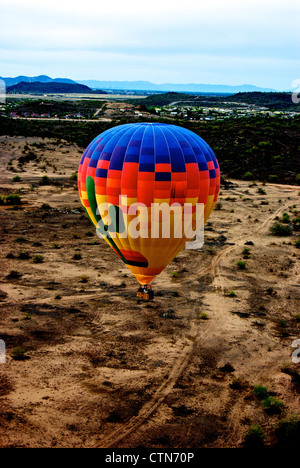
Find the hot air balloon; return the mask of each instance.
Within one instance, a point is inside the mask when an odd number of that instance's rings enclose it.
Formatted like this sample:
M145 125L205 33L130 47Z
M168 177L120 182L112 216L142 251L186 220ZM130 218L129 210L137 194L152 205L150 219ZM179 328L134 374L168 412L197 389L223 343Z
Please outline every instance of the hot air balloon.
M195 225L196 204L204 206L204 223L208 218L216 203L220 186L220 169L213 151L205 141L193 132L178 126L159 123L134 123L117 126L103 132L92 141L83 154L78 170L78 184L80 199L99 236L103 237L132 272L142 287L139 291L141 296L152 281L185 246L190 239L184 233L178 234L178 219L180 229L183 222L182 213L183 207L188 206L191 214L191 225ZM153 206L173 207L168 220L165 219L163 213L154 216ZM166 235L161 235L167 221L171 225Z

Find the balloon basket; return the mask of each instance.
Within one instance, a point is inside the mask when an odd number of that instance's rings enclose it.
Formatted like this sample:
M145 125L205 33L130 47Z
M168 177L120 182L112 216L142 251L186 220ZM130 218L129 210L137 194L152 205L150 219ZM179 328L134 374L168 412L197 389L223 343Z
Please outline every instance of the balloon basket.
M147 301L153 300L154 296L154 293L151 287L152 286L142 286L138 289L137 294L137 298L142 300Z

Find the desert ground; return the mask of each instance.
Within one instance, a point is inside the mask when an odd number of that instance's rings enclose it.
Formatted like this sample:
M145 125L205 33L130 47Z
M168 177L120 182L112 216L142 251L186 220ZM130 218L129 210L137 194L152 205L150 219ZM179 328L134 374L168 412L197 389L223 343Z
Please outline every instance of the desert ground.
M241 448L245 434L252 425L260 425L266 434L266 446L273 447L276 442L274 432L280 419L300 415L299 388L299 365L292 362L292 342L300 338L299 305L300 286L299 273L299 248L295 247L296 236L277 237L270 234L269 227L286 212L292 217L299 211L299 187L275 185L232 180L229 187L221 189L219 204L209 219L205 232L205 244L201 251L183 250L153 283L156 298L148 303L136 298L138 285L131 273L105 242L98 238L79 201L75 176L83 149L64 141L4 136L0 138L0 191L2 195L19 194L23 203L17 206L0 205L1 237L0 338L6 343L6 363L0 364L0 447L35 448L40 447L157 448ZM282 408L269 414L252 390L259 385L265 386L271 396L282 402ZM247 262L244 269L237 267L237 261Z

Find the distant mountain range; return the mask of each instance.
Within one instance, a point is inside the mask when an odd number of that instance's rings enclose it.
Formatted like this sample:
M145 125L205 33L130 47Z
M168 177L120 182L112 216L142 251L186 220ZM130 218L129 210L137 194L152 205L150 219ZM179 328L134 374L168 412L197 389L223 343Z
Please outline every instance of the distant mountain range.
M260 88L253 85L241 85L237 86L223 85L197 84L174 84L170 83L160 84L156 84L146 81L98 81L92 80L80 81L79 79L78 83L84 84L94 89L116 90L155 91L169 92L172 91L176 92L211 93L221 93L232 94L242 92L251 92L255 91L259 92L271 92L277 90L266 88Z
M93 90L87 86L67 79L52 79L44 75L32 78L26 77L21 77L4 79L7 87L6 90L7 94L17 93L18 94L51 94L55 93L64 94L106 94L106 92L101 90ZM27 81L15 82L20 79L24 79ZM10 85L7 83L14 83Z
M4 78L0 77L5 82L7 87L18 85L20 83L60 83L72 85L83 85L95 90L109 90L113 91L120 90L139 91L176 92L209 93L220 93L233 94L241 92L275 92L276 90L268 88L262 88L252 85L247 85L247 84L236 86L225 85L195 84L173 84L171 83L157 84L146 81L108 81L86 80L80 80L76 81L66 78L57 78L53 79L45 75L42 75L34 77L20 76L13 78Z
M78 83L74 81L66 78L59 78L53 79L45 75L39 75L41 76L32 77L24 76L20 76L13 78L8 78L0 77L5 83L7 87L15 85L22 82L27 83L35 83L33 82L46 83L54 82L61 83L76 84Z

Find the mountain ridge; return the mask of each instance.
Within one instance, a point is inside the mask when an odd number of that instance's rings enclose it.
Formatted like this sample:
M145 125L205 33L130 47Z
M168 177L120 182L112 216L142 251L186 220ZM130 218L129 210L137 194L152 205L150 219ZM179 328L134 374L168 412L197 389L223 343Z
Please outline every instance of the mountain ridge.
M106 94L104 91L100 90L95 91L88 87L88 86L76 83L64 83L53 81L51 82L21 82L17 84L7 87L7 94L15 93L42 94L46 93L73 94Z
M89 80L79 80L75 81L67 78L51 78L46 75L42 75L31 77L21 75L15 78L7 77L0 77L5 83L7 87L16 85L21 82L28 83L40 82L41 83L54 83L81 84L93 89L120 90L145 91L175 92L214 93L223 93L232 94L240 92L276 92L277 90L269 88L263 88L247 84L237 85L207 84L198 84L194 83L182 84L168 83L158 84L147 81L140 80L138 81L111 81Z
M166 92L170 91L179 92L196 92L214 93L212 92L221 93L230 93L259 91L264 92L275 92L276 90L269 88L261 88L254 85L243 85L233 86L235 85L197 84L192 83L186 84L179 84L169 83L157 84L146 81L109 81L87 80L78 80L78 83L86 85L94 89L98 87L108 90L122 90L159 91Z
M72 84L79 84L75 81L67 78L57 78L53 79L46 75L41 75L33 77L23 76L25 75L21 75L13 78L11 77L0 77L0 79L1 79L5 82L6 86L11 86L16 85L21 82L32 83L36 82L45 83L49 83L54 82Z

